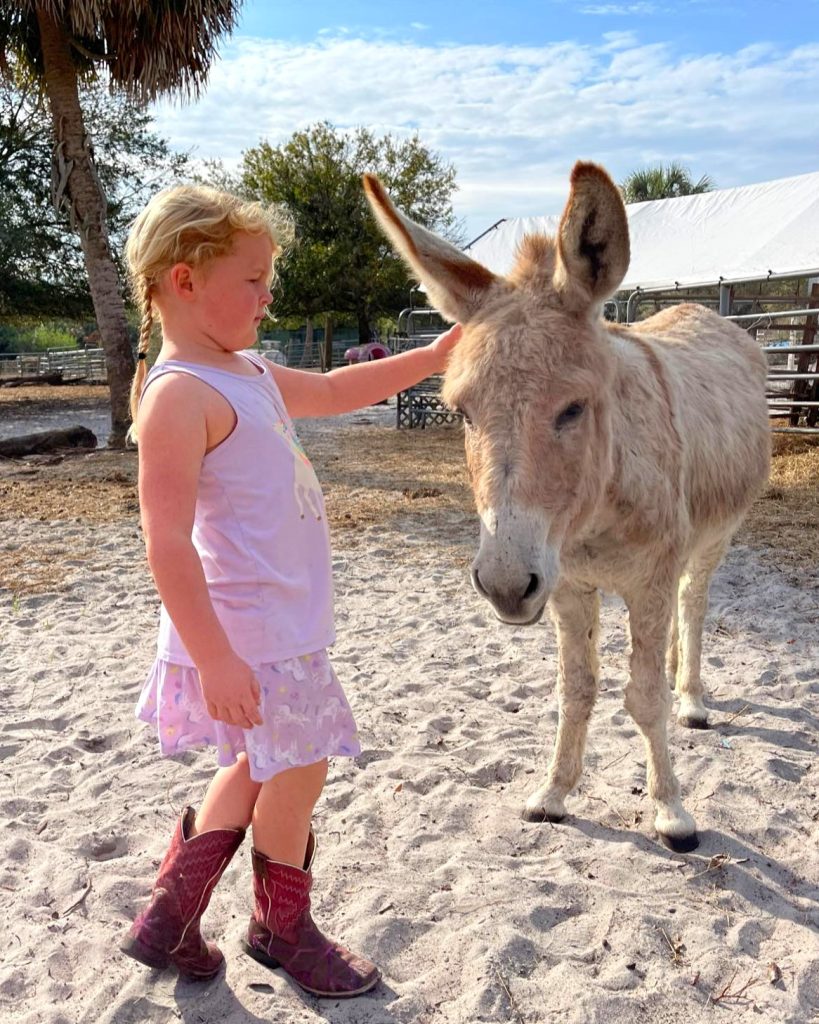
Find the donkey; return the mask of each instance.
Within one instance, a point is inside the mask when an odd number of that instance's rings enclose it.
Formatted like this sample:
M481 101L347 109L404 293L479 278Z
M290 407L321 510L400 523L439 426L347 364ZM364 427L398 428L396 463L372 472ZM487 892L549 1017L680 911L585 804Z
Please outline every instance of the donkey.
M695 821L683 806L668 750L666 728L671 699L669 676L679 698L679 721L690 728L708 727L700 671L702 633L710 579L742 517L768 477L770 444L765 394L766 360L744 331L697 304L682 304L629 327L603 322L600 307L624 279L630 256L627 218L620 193L602 167L579 161L572 170L570 194L555 238L532 234L522 241L512 273L501 278L396 210L376 177L365 176L365 190L382 229L425 285L437 309L466 328L446 371L443 399L464 417L467 466L481 523L479 549L471 570L472 583L503 623L536 624L548 603L556 627L559 650L559 724L547 780L526 802L525 819L559 821L565 816L565 799L580 777L589 718L597 694L598 589L621 594L628 609L631 641L630 674L624 702L646 741L648 789L655 806L655 827L664 844L681 853L698 846Z

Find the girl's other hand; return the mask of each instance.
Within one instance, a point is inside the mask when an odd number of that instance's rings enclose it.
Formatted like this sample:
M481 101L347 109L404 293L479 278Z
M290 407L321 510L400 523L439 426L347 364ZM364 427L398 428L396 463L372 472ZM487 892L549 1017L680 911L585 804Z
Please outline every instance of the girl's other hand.
M431 343L430 348L435 354L440 364L440 372L443 372L446 367L450 353L462 336L463 329L460 323L456 323L444 333L440 335Z
M233 652L229 654L198 667L201 687L209 715L215 720L247 730L264 723L259 709L261 696L259 685L250 666Z

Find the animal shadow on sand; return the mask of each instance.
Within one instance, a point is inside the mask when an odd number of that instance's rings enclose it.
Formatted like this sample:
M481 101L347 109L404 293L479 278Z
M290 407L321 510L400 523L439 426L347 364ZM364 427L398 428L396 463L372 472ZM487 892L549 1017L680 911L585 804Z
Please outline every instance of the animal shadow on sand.
M767 915L804 925L808 913L819 908L819 885L797 875L791 870L757 848L749 845L730 834L716 829L704 829L699 832L700 845L696 853L676 854L648 836L622 828L602 824L590 819L568 818L557 828L573 827L594 841L629 843L644 854L661 859L670 864L687 865L694 870L680 880L692 883L692 896L697 884L716 884L724 891L733 891L737 896L754 904ZM799 907L798 902L811 905ZM754 867L760 874L751 873Z
M819 735L819 719L803 708L788 704L777 705L759 703L744 697L726 699L721 701L712 697L709 702L709 706L712 711L721 712L729 716L737 715L737 720L728 726L715 719L714 730L721 732L726 729L733 735L754 736L770 745L772 754L779 749L795 749L817 754L816 742L810 743L810 737ZM755 714L763 715L786 720L805 727L803 733L786 731L749 724L748 717ZM738 717L741 712L743 717Z

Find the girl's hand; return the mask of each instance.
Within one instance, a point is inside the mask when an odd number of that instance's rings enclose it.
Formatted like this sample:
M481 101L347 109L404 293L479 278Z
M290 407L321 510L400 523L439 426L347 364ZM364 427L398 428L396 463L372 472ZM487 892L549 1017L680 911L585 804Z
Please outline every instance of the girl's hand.
M215 720L247 730L264 723L259 709L261 696L259 685L250 666L232 652L228 655L199 666L200 684L209 715Z
M443 372L446 367L450 353L461 338L463 329L460 323L456 323L432 342L429 349L434 353L439 363L440 368L439 372Z

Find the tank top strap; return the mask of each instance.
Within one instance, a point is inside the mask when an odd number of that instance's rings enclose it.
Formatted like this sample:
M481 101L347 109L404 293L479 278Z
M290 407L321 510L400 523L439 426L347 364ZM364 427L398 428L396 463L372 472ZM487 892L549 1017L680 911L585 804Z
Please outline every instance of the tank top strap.
M156 364L148 371L139 400L140 405L147 390L148 386L161 377L170 373L181 373L199 380L212 387L230 402L249 384L254 387L267 383L279 405L283 404L279 391L268 368L263 360L254 354L243 352L242 357L258 371L247 375L221 370L201 364L184 362L179 360L167 360Z

